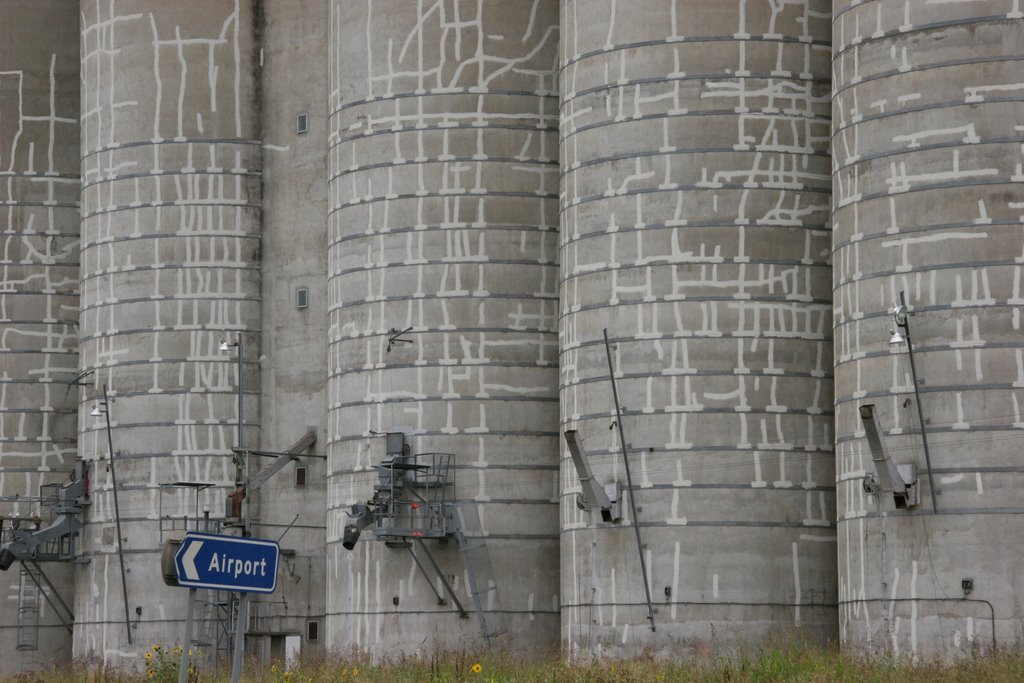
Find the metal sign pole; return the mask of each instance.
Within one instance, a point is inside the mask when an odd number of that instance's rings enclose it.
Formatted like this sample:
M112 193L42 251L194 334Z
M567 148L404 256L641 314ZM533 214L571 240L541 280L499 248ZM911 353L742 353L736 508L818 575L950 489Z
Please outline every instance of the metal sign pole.
M181 654L179 666L178 683L186 683L188 670L190 651L192 640L193 631L194 609L197 592L197 588L190 588L189 592L185 631L185 636Z
M244 640L245 623L247 619L248 593L242 592L239 596L239 602L238 613L235 626L236 630L235 637L231 683L239 683L243 662Z

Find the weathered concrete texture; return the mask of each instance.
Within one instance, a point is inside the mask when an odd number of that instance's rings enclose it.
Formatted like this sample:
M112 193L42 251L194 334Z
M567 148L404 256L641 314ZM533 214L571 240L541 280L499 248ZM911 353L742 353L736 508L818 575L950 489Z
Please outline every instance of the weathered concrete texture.
M247 447L258 444L260 325L260 183L261 151L255 93L252 3L230 0L195 3L82 1L82 237L81 368L92 369L90 399L106 383L115 402L110 406L128 573L129 604L135 640L129 647L125 631L113 507L102 418L89 417L90 401L82 401L79 449L83 458L96 461L92 508L87 520L83 559L89 561L77 571L75 654L93 662L132 667L145 647L180 633L187 592L163 586L159 573L159 551L171 519L197 515L193 491L180 489L161 494L159 485L181 480L214 483L199 498L198 509L209 506L215 518L222 514L225 488L235 479L229 451L235 441L237 372L236 355L218 353L218 338L244 335Z
M14 517L50 516L37 500L15 500L16 496L38 497L41 483L62 482L73 465L76 446L76 392L67 393L67 384L77 373L78 246L79 242L78 207L78 11L73 2L14 0L0 5L0 283L0 502L4 530L9 529ZM6 654L0 664L0 675L56 662L69 657L71 638L42 597L37 595L31 580L21 576L19 563L0 576L0 650ZM71 598L70 568L48 565L44 568L66 600ZM19 632L19 607L39 602L39 631L28 625ZM32 622L31 614L24 613L21 621Z
M657 632L649 630L638 554L627 499L622 523L597 523L575 506L578 478L566 451L562 464L562 641L571 654L625 655L646 649L661 653L801 638L821 640L835 635L835 553L831 391L829 179L829 3L819 0L768 3L586 0L562 0L561 208L561 412L563 429L577 429L585 439L598 480L625 482L601 329L608 328L633 471L636 504L655 605Z
M993 623L999 646L1020 641L1023 591L1018 550L1024 538L1019 438L1024 425L1020 408L1024 378L1020 321L1024 199L1021 59L1024 54L1024 16L1016 0L989 0L966 3L837 2L834 20L834 166L836 417L838 476L840 635L848 651L888 650L912 656L954 656L993 646ZM873 469L856 408L874 403L895 462L916 464L921 474L923 504L911 512L895 511L892 499L864 494L862 476ZM906 345L888 345L892 325L887 311L903 289L913 313L910 323L939 514L933 513ZM964 601L961 579L973 578L974 589Z
M501 602L485 604L490 622L507 620L509 633L494 645L519 652L548 650L558 643L557 438L557 152L556 1L449 0L415 3L404 0L378 0L367 3L331 2L329 354L328 646L359 647L379 655L475 647L481 637L475 619L459 620L450 605L441 606L406 551L384 547L368 531L352 553L339 544L347 507L370 497L375 476L370 466L384 457L383 439L374 438L375 432L406 431L414 451L454 453L458 499L478 502ZM462 562L454 543L432 548L464 604L472 608ZM412 343L387 346L391 328L403 330Z
M263 338L261 413L261 443L266 450L281 451L297 441L309 426L317 430L319 441L310 451L326 453L327 299L327 227L327 0L275 0L264 3L260 34L263 57L261 88L264 152L262 320ZM307 620L323 622L325 590L326 461L307 458L297 464L307 468L304 487L296 484L295 466L288 467L269 481L253 499L254 535L277 539L294 520L294 524L280 542L283 549L295 549L296 557L285 559L286 568L275 595L259 597L257 627L269 641L261 652L283 659L283 634L305 634ZM306 309L296 308L297 289L304 287L310 292ZM302 655L307 655L323 645L323 639L302 642ZM301 112L308 116L308 133L297 133L296 118Z

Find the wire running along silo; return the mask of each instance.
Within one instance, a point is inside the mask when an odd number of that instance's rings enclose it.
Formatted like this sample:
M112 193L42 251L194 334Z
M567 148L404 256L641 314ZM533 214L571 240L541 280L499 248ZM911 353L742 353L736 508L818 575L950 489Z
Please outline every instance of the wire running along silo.
M261 149L254 83L257 52L253 45L253 3L232 0L195 3L121 2L81 2L82 149L81 366L92 371L81 408L80 455L94 463L93 502L84 528L83 563L77 570L75 654L91 661L130 667L142 661L138 653L181 632L187 592L164 586L159 574L159 555L170 521L158 517L193 518L208 505L214 518L222 516L225 491L235 480L231 451L236 439L238 381L236 355L218 353L218 340L244 336L247 446L256 446L258 408L260 197ZM89 415L105 383L113 400L110 410L134 645L127 643L104 418ZM196 498L193 488L161 489L160 485L176 482L213 483Z
M916 657L954 657L1020 640L1022 583L1017 554L1024 531L1019 497L1021 405L1024 369L1020 328L1024 205L1024 105L1020 65L1024 49L1024 14L1015 0L933 3L839 2L834 9L834 214L836 405L840 614L840 638L850 652L885 651ZM862 479L874 471L857 408L872 403L893 462L917 465L922 504L908 510L896 510L891 496L866 494ZM893 326L889 311L903 291L911 310L909 325L932 472L928 474L907 344L888 344Z
M502 646L522 651L553 648L558 631L557 424L557 2L379 0L367 3L331 2L330 10L329 431L327 634L329 648L360 648L375 654L461 648L482 638L477 619L459 620L450 603L442 605L407 551L386 547L368 530L352 552L340 545L348 507L368 499L378 475L370 467L384 458L384 432L405 432L413 453L452 453L456 500L475 502L486 539L500 602L484 599L487 623L507 626ZM473 613L466 569L454 542L430 547L461 602Z
M35 515L49 522L50 510L38 500L40 483L63 483L72 469L76 452L77 390L67 386L78 373L78 298L79 186L78 163L78 14L76 6L50 1L5 3L0 29L0 283L0 456L0 514L6 531L16 519L27 528ZM5 585L0 613L0 646L7 654L0 669L4 674L55 662L70 655L71 638L19 562L1 576ZM72 595L71 568L47 563L44 569L65 600Z
M561 426L580 431L598 481L625 484L602 329L610 338L657 630L651 631L627 494L621 523L604 522L577 508L578 476L562 447L562 643L573 655L751 644L770 638L825 640L835 633L836 611L829 246L829 2L817 1L760 3L593 0L563 0L561 23Z

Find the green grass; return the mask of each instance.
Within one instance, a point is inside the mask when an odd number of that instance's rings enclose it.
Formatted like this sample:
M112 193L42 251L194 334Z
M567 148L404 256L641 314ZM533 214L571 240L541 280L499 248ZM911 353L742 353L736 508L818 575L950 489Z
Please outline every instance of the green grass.
M1014 683L1024 680L1024 651L1016 651L964 659L953 664L856 658L827 649L792 648L788 649L766 649L739 656L706 656L673 661L639 658L623 661L536 661L458 653L431 660L409 659L371 664L364 658L333 657L304 662L288 672L279 664L261 670L254 666L247 668L242 680L281 683L407 683L426 681L441 683L654 683L672 681L765 683L774 681L871 683L921 681L931 683L987 681ZM127 683L131 681L177 681L176 665L170 656L149 660L153 675L132 676L115 672L86 672L81 666L13 677L7 680L23 683L48 683L78 681L85 683ZM225 683L230 680L229 671L202 671L191 680Z

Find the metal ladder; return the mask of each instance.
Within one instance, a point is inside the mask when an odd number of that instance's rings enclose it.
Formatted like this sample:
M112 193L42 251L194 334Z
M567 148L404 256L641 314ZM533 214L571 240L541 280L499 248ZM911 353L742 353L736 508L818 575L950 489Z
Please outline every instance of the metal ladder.
M230 604L230 597L227 592L221 591L207 590L197 602L197 607L199 611L197 627L192 644L205 650L213 659L218 659L227 649L228 634L227 615Z
M26 562L21 562L20 579L18 598L17 643L16 649L23 652L38 651L40 604L41 600L39 575L32 575L36 570L35 566Z
M461 503L456 506L454 518L455 534L466 570L469 591L473 599L481 633L489 647L493 637L507 632L507 616L502 611L499 594L476 503Z

